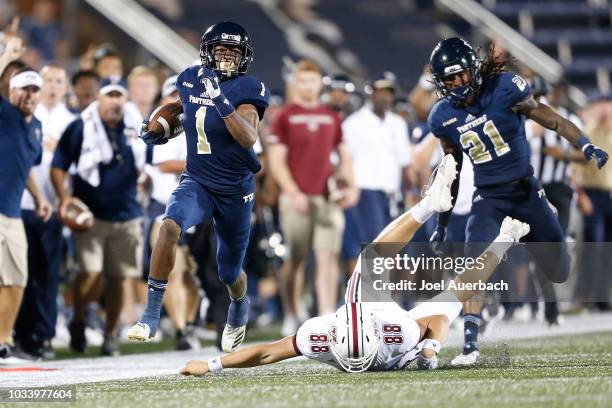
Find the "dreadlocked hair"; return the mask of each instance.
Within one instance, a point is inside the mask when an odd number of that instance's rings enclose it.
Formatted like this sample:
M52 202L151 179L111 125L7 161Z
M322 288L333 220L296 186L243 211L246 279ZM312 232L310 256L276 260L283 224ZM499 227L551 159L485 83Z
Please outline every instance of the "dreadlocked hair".
M499 73L513 70L514 67L518 66L518 62L514 57L510 56L505 52L497 54L495 46L493 42L489 47L486 55L481 64L481 75L484 82L494 77Z

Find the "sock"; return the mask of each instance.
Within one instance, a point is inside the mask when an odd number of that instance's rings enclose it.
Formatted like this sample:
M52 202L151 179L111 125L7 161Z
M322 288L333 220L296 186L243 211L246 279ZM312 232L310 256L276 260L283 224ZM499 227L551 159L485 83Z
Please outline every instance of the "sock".
M429 196L425 196L424 198L410 209L409 212L412 216L418 223L423 224L432 216L434 212L429 209Z
M236 300L230 297L231 301L228 311L227 325L234 327L245 326L248 320L248 315L250 304L250 298L246 295L238 300Z
M481 319L481 314L465 314L464 317L464 343L463 354L468 354L473 351L478 350L478 341L477 341Z
M148 295L147 304L141 322L148 324L151 330L151 337L156 333L159 323L162 303L168 280L160 280L149 277L148 280Z

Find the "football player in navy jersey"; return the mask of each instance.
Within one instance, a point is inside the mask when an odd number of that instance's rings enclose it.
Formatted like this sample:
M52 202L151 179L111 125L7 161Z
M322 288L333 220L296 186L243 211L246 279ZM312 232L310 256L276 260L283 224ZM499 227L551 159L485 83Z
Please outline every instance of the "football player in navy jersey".
M463 150L473 163L476 190L473 197L472 211L466 227L466 256L476 254L494 238L504 218L510 216L531 225L531 231L523 241L558 243L553 257L550 251L534 250L530 247L534 259L552 282L565 282L569 273L569 256L564 244L564 236L558 221L545 196L544 191L534 177L530 161L530 150L525 134L524 122L526 117L549 129L554 130L583 152L587 160L595 159L598 167L604 166L608 158L607 153L593 144L575 125L532 97L529 86L523 78L506 70L506 61L494 56L494 48L490 49L487 57L482 62L470 45L460 38L449 38L438 43L430 56L430 71L440 98L431 111L427 122L433 134L440 139L445 151L454 155L460 170ZM476 301L464 309L465 340L463 353L453 361L452 365L469 365L475 363L479 355L477 341L481 303ZM445 240L449 212L438 215L438 224L431 238L434 247ZM459 178L453 185L453 199L457 196Z
M183 110L183 125L187 141L186 171L168 202L157 242L152 253L147 307L142 318L128 333L129 339L144 341L154 336L158 328L161 304L168 276L173 266L176 244L181 234L191 227L212 218L214 222L217 239L217 259L220 279L228 288L231 300L221 343L224 352L234 351L244 339L249 307L246 275L241 269L248 243L255 187L253 175L262 168L253 150L257 137L257 127L268 105L269 92L266 86L256 78L246 74L253 59L253 49L248 31L234 22L220 22L209 27L202 37L200 49L201 64L186 69L178 76L177 87ZM147 144L162 144L168 142L165 136L143 131L142 138Z

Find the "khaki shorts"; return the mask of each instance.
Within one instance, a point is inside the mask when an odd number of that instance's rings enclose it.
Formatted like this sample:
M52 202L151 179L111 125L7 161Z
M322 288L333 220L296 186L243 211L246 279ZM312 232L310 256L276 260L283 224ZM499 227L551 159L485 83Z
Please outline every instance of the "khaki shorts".
M25 287L27 284L28 268L27 263L27 240L23 223L21 218L10 218L0 214L0 286L14 286Z
M170 276L174 278L180 278L184 276L184 274L190 274L195 275L197 268L197 263L191 254L188 245L180 245L176 247L175 261L174 266L171 272ZM158 237L161 225L161 221L156 221L151 225L150 240L150 247L154 248Z
M96 219L93 227L86 231L74 232L78 264L83 272L97 273L102 272L109 275L138 278L142 276L142 266L143 242L141 220L137 219L121 222L110 222Z
M339 253L341 246L345 223L343 211L337 205L330 203L322 196L309 196L310 210L309 214L302 214L293 209L290 198L285 195L281 195L279 205L281 227L288 247L290 256L294 258L306 258L312 242L312 248L316 251L328 251Z

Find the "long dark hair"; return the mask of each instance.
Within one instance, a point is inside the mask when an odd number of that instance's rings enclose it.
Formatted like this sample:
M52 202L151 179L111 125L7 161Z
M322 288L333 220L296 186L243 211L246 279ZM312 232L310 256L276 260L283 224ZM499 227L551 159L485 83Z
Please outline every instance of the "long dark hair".
M487 53L482 60L480 71L483 82L485 82L500 73L508 71L515 70L518 65L518 61L506 52L496 55L495 43L491 43L488 48Z

